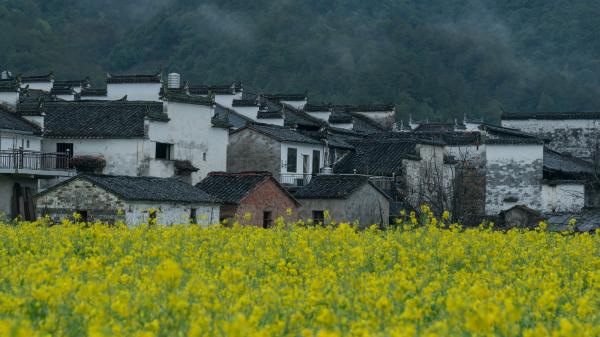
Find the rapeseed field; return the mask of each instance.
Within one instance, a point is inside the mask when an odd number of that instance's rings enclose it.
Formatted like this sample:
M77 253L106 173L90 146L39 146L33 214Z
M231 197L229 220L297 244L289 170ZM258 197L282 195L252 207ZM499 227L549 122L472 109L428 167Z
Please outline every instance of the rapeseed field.
M265 229L239 226L202 228L192 225L166 227L142 225L133 227L65 223L50 227L40 222L0 226L0 336L398 336L600 336L600 233L547 233L541 228L529 231L513 230L502 232L488 228L464 229L431 217L419 222L414 217L394 229L382 230L373 227L362 231L346 224L326 227L291 224L280 220L275 228Z

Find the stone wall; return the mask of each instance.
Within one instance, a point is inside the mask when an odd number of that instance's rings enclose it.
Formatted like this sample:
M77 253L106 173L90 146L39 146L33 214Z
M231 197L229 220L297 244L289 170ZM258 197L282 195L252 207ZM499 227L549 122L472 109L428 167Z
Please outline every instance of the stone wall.
M278 178L281 168L281 144L275 140L252 130L245 129L230 135L227 153L227 172L257 171L267 171L272 173L274 177Z
M56 222L60 222L64 218L72 219L74 212L87 212L88 221L100 221L110 223L114 223L118 221L123 221L129 226L134 226L148 222L151 209L157 210L156 223L160 225L185 224L190 222L191 209L196 209L196 220L199 225L206 226L217 223L219 219L219 206L198 204L162 202L136 202L123 200L117 196L99 187L84 179L77 178L54 188L36 199L37 213L38 217L42 217L47 214Z
M543 145L519 145L515 144L507 145L487 145L486 147L486 183L485 208L487 216L496 216L502 211L517 205L524 205L535 210L542 210L543 149Z

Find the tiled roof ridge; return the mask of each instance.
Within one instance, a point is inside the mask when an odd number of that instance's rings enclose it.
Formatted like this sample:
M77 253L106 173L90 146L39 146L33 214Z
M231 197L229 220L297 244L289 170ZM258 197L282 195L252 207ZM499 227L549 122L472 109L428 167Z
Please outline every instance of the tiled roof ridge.
M210 176L230 176L234 177L239 176L260 176L271 177L273 176L271 172L265 171L252 171L234 172L215 171L207 173Z
M557 111L553 112L548 111L544 112L506 112L501 114L501 120L512 120L535 119L552 119L556 120L565 119L577 119L581 118L585 119L589 118L594 119L600 119L600 111L570 111L559 112Z

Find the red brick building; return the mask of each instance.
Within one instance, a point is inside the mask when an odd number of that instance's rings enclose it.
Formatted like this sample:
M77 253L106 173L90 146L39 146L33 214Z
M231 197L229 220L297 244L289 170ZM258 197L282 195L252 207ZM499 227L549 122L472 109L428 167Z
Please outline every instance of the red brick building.
M209 173L207 177L197 184L196 187L213 196L217 197L223 203L220 210L221 220L229 219L229 223L237 220L240 224L260 226L267 228L272 226L277 218L281 216L290 221L297 221L297 211L299 203L291 194L274 179L271 173L251 171L236 173L214 172ZM288 209L292 211L291 215L288 214Z

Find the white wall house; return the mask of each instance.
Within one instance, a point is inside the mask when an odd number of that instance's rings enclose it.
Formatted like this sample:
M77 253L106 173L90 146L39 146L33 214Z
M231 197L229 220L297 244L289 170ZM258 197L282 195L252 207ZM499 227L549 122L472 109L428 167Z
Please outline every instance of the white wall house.
M16 108L19 98L19 93L20 85L16 80L12 79L4 79L0 81L0 104L8 105L13 108Z
M107 88L107 100L114 100L121 99L127 95L127 100L134 101L160 101L160 90L162 86L162 78L160 73L149 75L117 75L107 74L106 82Z
M47 92L50 92L53 86L54 80L54 76L52 72L51 73L44 75L21 76L20 81L21 88L25 88L28 87L29 89L40 90Z

